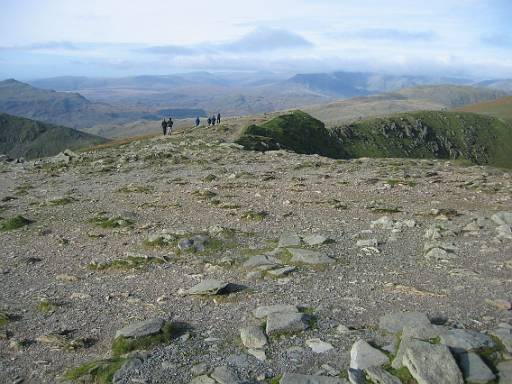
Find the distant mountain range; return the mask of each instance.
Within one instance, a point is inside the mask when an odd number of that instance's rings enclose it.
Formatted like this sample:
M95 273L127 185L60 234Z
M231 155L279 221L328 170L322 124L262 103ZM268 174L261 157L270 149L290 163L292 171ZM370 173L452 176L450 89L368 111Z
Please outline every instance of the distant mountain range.
M22 157L30 159L55 155L66 149L76 149L104 143L108 141L107 139L78 131L74 129L41 122L25 118L13 116L4 113L0 113L0 154L5 154L12 158L17 158Z
M79 129L90 127L100 124L120 124L138 120L155 120L172 115L178 118L205 116L205 112L201 110L180 108L159 110L159 109L150 110L146 107L128 107L114 106L106 103L92 102L80 94L73 92L60 92L44 89L40 89L13 79L0 81L0 112Z

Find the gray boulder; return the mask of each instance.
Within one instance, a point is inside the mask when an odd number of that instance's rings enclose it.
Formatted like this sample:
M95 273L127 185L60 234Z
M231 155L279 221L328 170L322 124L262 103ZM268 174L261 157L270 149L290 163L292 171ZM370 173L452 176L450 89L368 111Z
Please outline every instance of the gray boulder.
M220 384L241 384L242 382L239 378L237 374L230 368L226 366L219 366L221 367L216 367L211 374L211 377Z
M303 237L303 241L308 245L311 246L321 245L333 241L327 236L325 236L321 234L312 234Z
M291 247L296 246L300 246L301 244L301 239L299 235L295 233L290 232L286 232L281 235L279 240L278 247L281 248Z
M507 351L508 353L512 353L512 331L511 329L503 328L497 328L491 332L491 336L492 335L499 339Z
M458 356L458 361L464 377L467 382L474 384L486 384L496 378L491 370L476 353L472 352L463 353Z
M261 319L267 317L269 314L274 313L282 312L283 313L299 313L297 306L293 305L283 304L274 304L276 305L262 306L256 308L253 312L254 317Z
M266 330L266 334L270 336L283 333L286 334L291 334L300 332L305 330L309 328L309 322L308 316L302 313L297 313L291 312L285 313L279 312L270 313L267 317Z
M290 260L290 264L306 264L311 265L330 264L335 262L335 260L328 256L320 252L305 249L295 248L287 248L288 251L292 256Z
M447 345L453 352L458 353L489 347L494 347L495 345L494 341L488 336L477 331L460 329L451 329L441 335L440 336L441 343Z
M503 212L498 212L495 214L491 216L491 219L495 224L500 225L512 225L512 212L505 212L501 211Z
M425 342L416 340L406 349L403 360L404 366L408 368L414 379L420 384L463 384L464 382L461 372L448 348L444 345L435 345Z
M277 259L271 256L267 255L258 255L250 257L245 263L244 261L243 267L250 269L251 268L257 268L263 266L275 266L280 265L280 261Z
M388 357L384 353L368 344L365 340L359 340L353 344L350 354L351 356L350 364L350 368L362 370L370 367L383 365L389 362Z
M115 337L116 338L121 336L126 337L135 338L149 336L160 332L165 323L165 320L161 318L157 318L138 322L129 325L117 331Z
M375 384L402 384L400 380L396 377L391 374L381 367L370 367L365 370L366 376Z
M267 344L267 338L261 327L255 326L249 326L240 330L240 334L242 342L245 347L252 349L259 349L264 348Z
M499 379L499 384L512 384L512 360L507 360L509 361L504 361L497 364L497 367Z

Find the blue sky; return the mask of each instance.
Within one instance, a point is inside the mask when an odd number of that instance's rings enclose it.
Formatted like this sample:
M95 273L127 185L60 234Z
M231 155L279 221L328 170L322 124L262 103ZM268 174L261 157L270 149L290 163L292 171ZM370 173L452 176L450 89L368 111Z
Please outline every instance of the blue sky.
M142 74L166 74L199 70L220 71L255 71L260 70L289 73L342 70L416 74L427 74L482 78L512 77L512 2L508 0L435 0L425 1L385 0L215 0L87 0L0 0L0 78L13 77L23 79L64 75L119 76Z

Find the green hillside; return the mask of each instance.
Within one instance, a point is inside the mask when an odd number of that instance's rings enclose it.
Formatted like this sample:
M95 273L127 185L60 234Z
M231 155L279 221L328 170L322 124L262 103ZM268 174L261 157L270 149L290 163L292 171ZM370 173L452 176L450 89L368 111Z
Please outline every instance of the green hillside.
M259 126L249 126L242 133L237 142L247 148L259 150L285 148L301 153L314 153L335 158L385 157L463 159L478 164L487 164L502 167L512 168L512 128L501 120L491 117L471 113L455 112L425 111L396 114L383 118L368 119L330 129L325 128L324 124L301 111L295 111L288 115L283 115Z
M465 106L459 109L461 111L483 114L491 116L511 122L512 122L512 97L506 97L497 100L479 103Z
M66 149L76 149L107 142L108 140L101 137L92 135L69 128L9 115L0 112L0 154L5 154L12 158L23 157L29 159L48 156L53 156Z

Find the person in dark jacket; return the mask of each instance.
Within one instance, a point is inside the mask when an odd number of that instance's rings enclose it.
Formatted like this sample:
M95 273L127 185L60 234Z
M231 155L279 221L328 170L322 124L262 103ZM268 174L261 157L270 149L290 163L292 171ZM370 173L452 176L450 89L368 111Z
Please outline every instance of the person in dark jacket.
M214 116L212 116L211 121L212 121L212 125L215 126L216 122L216 117Z
M211 118L209 117L207 121L208 123L208 127L212 126L211 125Z
M200 124L200 118L198 117L197 118L196 116L195 125L197 128Z
M165 136L167 131L167 123L165 119L166 118L164 118L161 124L163 132L164 137Z
M220 124L221 122L221 117L220 113L218 113L217 118L217 124Z

